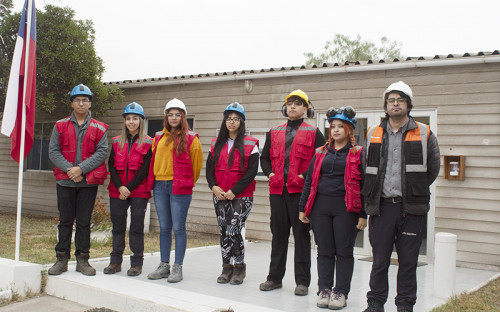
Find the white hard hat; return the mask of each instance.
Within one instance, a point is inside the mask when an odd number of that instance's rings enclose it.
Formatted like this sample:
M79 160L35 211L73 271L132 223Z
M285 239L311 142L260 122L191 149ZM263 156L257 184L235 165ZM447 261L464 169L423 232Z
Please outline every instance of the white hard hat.
M402 92L408 96L413 103L413 94L411 88L406 84L402 81L399 81L392 84L384 91L383 96L384 101L385 99L386 94L387 94L393 91L398 91Z
M186 115L187 115L187 110L185 104L180 100L176 98L174 98L167 103L165 107L164 114L166 114L168 110L173 109L173 108L183 110Z

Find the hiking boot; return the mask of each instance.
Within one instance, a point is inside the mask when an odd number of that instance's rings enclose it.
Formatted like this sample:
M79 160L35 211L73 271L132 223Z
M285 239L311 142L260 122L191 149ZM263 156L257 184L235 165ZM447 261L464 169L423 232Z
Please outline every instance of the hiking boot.
M413 308L411 307L412 308L406 307L402 307L398 306L397 308L397 312L413 312Z
M341 309L347 305L346 302L346 296L343 294L334 289L331 294L330 301L328 305L328 308L333 310L337 310Z
M232 276L233 272L233 265L229 264L224 264L222 265L223 269L221 274L217 279L217 283L221 283L224 284L229 282Z
M244 264L235 264L234 267L233 275L230 281L230 284L234 285L238 285L242 284L244 279L246 276L246 264L242 263Z
M328 308L329 303L330 301L331 289L324 289L318 294L317 307L322 308Z
M295 295L300 296L304 296L308 294L308 286L302 285L297 285L295 289Z
M261 283L259 289L262 291L271 291L275 289L282 288L282 283L277 283L268 280L267 282Z
M172 267L172 270L170 275L167 280L167 282L172 283L180 282L183 278L182 269L182 265L176 264L175 263Z
M107 267L103 269L104 274L114 274L118 272L121 272L121 264L110 263Z
M55 264L50 268L49 267L48 274L51 275L59 275L68 270L68 259L69 257L63 252L56 252L56 257L57 259Z
M142 265L138 266L131 266L129 270L127 271L127 275L130 276L137 276L141 274L142 272Z
M92 276L96 275L96 270L88 263L89 255L88 253L80 253L80 254L76 256L77 263L76 267L76 271L81 273L87 276Z
M148 279L154 280L164 278L168 278L170 274L170 264L166 262L161 262L159 266L154 271L147 275Z
M371 298L370 297L367 301L368 303L368 307L362 312L385 312L383 303Z

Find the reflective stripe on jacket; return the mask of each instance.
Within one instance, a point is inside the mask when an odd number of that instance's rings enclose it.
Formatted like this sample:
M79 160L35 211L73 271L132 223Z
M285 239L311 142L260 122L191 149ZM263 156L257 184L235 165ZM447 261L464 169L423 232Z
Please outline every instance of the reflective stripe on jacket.
M68 117L56 122L55 126L59 134L59 142L62 154L67 161L75 165L77 146L77 138L73 122L71 122L70 117ZM95 152L98 144L108 128L106 124L91 118L83 138L81 150L82 162L92 156ZM86 184L103 184L106 179L108 174L105 163L103 163L93 170L85 174ZM66 172L64 172L57 167L54 167L53 172L56 180L68 180L69 178Z
M314 154L315 149L314 147L317 128L308 124L303 122L299 127L295 136L290 150L289 161L289 171L286 183L287 189L289 193L298 193L302 192L305 180L297 176L307 171L310 162ZM270 155L272 169L275 175L269 179L269 184L270 194L281 194L285 185L284 176L285 150L286 130L287 124L282 125L271 128L270 133L271 140Z
M422 123L416 122L410 117L409 123L406 131L403 135L403 139L401 161L403 209L405 213L420 215L428 213L430 197L429 182L427 178L427 144L430 134L430 130L429 126ZM388 120L384 120L383 123L368 130L367 137L365 180L362 192L365 199L365 210L368 215L379 215L381 209L379 209L387 163L387 158L388 134L386 130Z
M145 155L147 154L154 140L150 136L145 136L143 143L139 145L137 140L133 143L131 149L127 139L120 150L120 136L112 137L112 145L115 157L114 165L122 183L122 185L126 185L133 179L137 172L142 166ZM150 184L147 177L131 192L130 197L149 198L151 197L151 191ZM111 180L108 186L109 194L111 198L119 198L120 194Z
M229 159L228 144L226 143L222 149L219 156L218 161L215 167L215 176L217 185L226 192L232 188L244 175L248 167L248 160L255 146L258 146L258 140L249 136L244 136L244 152L245 160L244 169L241 169L241 156L238 150L234 150L232 166L228 167ZM253 197L256 183L254 179L246 189L236 196L236 198L245 197ZM213 138L211 145L211 152L213 158L215 145L217 138Z

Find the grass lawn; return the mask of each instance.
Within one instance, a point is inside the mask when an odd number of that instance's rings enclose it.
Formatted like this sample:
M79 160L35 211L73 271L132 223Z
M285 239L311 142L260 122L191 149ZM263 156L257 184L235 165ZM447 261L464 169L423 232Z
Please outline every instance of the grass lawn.
M21 225L20 260L23 261L41 264L46 264L55 262L55 252L54 248L57 243L57 222L56 218L28 215L22 215ZM14 259L15 255L16 215L12 213L0 212L0 257ZM219 245L219 237L216 235L205 235L202 237L195 237L188 235L187 248L214 245ZM112 242L110 238L107 242L91 242L90 257L95 258L108 257L112 249ZM144 253L159 252L159 232L150 232L145 234L145 244ZM131 252L128 246L128 233L126 236L126 247L124 255L130 255ZM75 248L72 242L72 261Z

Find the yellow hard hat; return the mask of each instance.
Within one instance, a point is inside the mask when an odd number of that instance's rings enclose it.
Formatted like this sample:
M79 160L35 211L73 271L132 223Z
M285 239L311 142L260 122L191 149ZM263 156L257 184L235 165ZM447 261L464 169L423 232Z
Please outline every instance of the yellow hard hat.
M287 95L285 99L285 103L287 102L290 97L294 96L298 97L302 99L306 102L308 109L310 104L308 97L306 93L299 89L293 91L288 95Z

